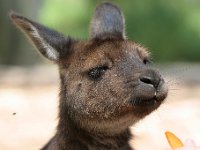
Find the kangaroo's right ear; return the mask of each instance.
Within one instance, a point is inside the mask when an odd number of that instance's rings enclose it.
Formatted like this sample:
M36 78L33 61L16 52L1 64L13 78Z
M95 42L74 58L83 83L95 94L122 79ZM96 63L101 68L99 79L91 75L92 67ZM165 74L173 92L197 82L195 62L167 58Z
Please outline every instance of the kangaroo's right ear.
M42 55L51 60L57 62L55 61L59 61L59 59L67 57L72 50L71 51L74 42L75 41L70 38L66 38L61 34L44 26L40 24L30 20L25 17L22 16L12 12L11 11L10 16L12 20L15 24L18 27L24 32L33 43L33 44L39 51Z

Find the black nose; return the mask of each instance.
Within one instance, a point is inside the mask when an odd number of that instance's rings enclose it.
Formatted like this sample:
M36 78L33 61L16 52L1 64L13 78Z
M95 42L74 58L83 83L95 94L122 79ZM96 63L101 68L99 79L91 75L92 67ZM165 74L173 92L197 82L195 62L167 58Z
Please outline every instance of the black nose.
M150 71L148 71L144 73L144 74L140 76L140 81L143 83L151 85L155 88L158 88L159 84L160 84L161 78L160 74L152 70Z

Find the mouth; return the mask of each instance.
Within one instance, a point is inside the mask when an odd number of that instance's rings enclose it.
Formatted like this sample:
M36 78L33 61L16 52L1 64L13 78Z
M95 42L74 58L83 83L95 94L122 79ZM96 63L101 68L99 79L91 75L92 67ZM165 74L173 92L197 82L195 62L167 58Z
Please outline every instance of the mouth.
M167 96L168 92L168 88L167 87L164 83L164 81L162 82L160 82L159 86L155 88L154 86L147 84L141 84L136 87L135 86L134 93L130 100L132 106L133 106L140 109L155 109L160 106L160 105L164 100Z
M156 92L153 94L154 93L149 94L151 93L144 95L142 95L132 98L131 101L130 101L133 106L143 108L157 108L164 100L167 96L167 92Z
M157 99L155 96L154 98L150 98L148 99L144 98L140 98L132 100L132 104L135 106L143 107L147 106L151 107L149 106L155 106L157 103Z
M140 117L138 118L142 118L149 114L153 111L157 109L162 103L166 97L167 95L166 93L162 93L162 94L151 96L153 97L148 96L150 97L144 96L140 96L136 98L132 98L131 101L130 100L132 106L134 115Z
M132 99L131 103L132 103L133 106L143 108L148 108L146 107L151 108L156 108L163 102L166 97L166 95L164 95L160 96L162 95L158 96L160 97L156 96L148 98L140 98Z

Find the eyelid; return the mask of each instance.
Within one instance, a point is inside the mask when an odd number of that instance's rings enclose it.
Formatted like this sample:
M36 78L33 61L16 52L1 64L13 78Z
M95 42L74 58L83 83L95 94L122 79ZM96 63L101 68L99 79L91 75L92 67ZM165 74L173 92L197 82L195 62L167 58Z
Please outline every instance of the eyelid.
M85 70L81 71L81 75L84 76L88 76L88 73L92 70L96 68L100 68L107 67L106 70L110 69L109 65L105 64L103 65L98 65Z
M102 69L105 67L108 69L112 68L111 67L109 63L103 63L105 64L95 65L92 67L91 67L85 71L87 72L91 70L97 68L101 68L99 69L103 68Z
M144 64L151 64L153 61L154 60L150 57L146 57L148 58L144 58L143 61L143 62L147 62Z
M89 72L95 69L99 69L106 70L110 69L108 65L99 65L101 66L97 66L92 68L87 71L88 72Z
M99 79L105 72L105 71L109 69L109 67L105 65L103 66L101 66L90 69L87 74L90 78L95 79ZM91 71L95 71L94 74L90 74L93 72Z

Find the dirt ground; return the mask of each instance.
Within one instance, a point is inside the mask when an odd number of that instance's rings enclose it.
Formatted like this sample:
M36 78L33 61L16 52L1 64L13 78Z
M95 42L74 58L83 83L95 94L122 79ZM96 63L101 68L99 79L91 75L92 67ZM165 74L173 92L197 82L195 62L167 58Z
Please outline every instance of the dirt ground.
M26 68L10 67L1 67L0 70L0 150L36 150L41 148L55 132L57 121L58 94L59 90L58 85L59 82L56 67L41 66L41 67ZM132 127L131 128L135 136L131 143L138 150L165 150L169 148L166 140L164 134L166 130L172 131L184 141L188 138L193 138L200 147L200 64L175 64L177 65L159 66L166 78L166 81L169 87L169 95L164 104L156 111Z

